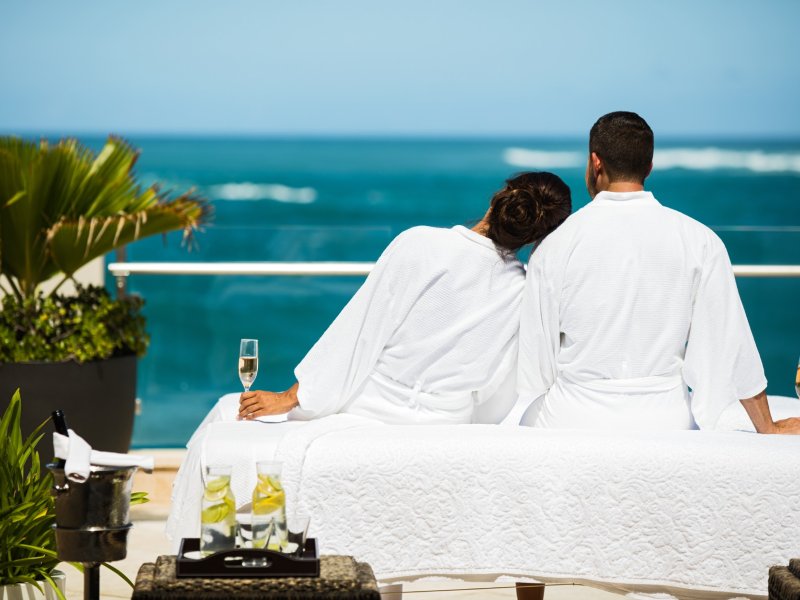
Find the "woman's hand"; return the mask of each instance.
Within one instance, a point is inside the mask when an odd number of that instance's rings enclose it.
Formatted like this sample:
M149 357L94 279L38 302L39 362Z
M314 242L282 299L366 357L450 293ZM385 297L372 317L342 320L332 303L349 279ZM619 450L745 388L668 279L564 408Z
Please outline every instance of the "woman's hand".
M238 418L240 420L251 420L257 417L271 415L282 414L287 412L298 405L297 394L298 383L291 388L283 392L275 392L256 390L242 393L240 397L240 404Z

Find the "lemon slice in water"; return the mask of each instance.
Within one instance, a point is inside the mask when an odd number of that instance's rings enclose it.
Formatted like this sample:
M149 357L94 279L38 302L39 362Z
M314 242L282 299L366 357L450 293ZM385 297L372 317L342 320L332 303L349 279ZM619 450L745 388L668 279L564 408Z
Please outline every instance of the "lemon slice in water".
M269 495L274 491L280 493L283 489L278 479L269 475L259 474L257 486L260 493L264 495Z
M255 500L253 504L253 512L256 514L269 514L285 506L285 494L281 491Z
M207 482L204 491L204 497L207 501L214 502L222 499L227 493L229 486L231 480L227 477L218 477Z
M229 515L231 511L229 504L225 503L222 503L213 505L202 510L201 515L201 523L206 524L217 523L224 520Z

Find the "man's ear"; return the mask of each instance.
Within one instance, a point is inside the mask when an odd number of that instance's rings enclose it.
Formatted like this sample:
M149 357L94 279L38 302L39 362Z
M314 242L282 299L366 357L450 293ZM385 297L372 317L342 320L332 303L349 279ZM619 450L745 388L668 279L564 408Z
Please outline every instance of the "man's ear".
M653 168L653 162L651 161L648 171L644 178L646 179L651 173Z
M590 156L590 160L595 176L599 175L603 170L603 165L602 161L595 152L591 152Z

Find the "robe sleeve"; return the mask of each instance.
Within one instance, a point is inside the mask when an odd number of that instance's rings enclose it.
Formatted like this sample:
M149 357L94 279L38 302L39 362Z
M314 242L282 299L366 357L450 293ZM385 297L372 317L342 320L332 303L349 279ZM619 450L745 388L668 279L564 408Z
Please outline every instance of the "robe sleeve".
M767 383L762 364L736 285L730 260L722 242L714 237L708 257L705 261L695 295L691 322L683 366L683 379L692 390L691 408L694 418L701 429L713 428L725 408L734 402L752 397L766 389Z
M557 358L560 345L559 295L553 287L554 278L546 273L548 264L545 247L541 246L533 253L529 262L521 307L520 324L517 392L522 396L535 398L545 394L555 381L557 373Z
M402 322L418 296L420 263L416 260L419 249L413 246L413 236L407 232L397 237L382 254L364 283L295 369L295 377L299 383L298 398L300 413L305 418L321 417L339 412L357 392L373 369L387 341Z

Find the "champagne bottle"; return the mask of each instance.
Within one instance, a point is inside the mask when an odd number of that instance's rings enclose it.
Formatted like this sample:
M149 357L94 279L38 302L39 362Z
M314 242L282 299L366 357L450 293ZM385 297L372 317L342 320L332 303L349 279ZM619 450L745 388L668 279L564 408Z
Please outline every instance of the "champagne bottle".
M56 432L63 435L68 436L68 428L64 413L61 409L57 409L51 413L52 420ZM65 459L54 459L53 463L56 468L64 469L65 465Z

